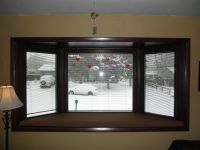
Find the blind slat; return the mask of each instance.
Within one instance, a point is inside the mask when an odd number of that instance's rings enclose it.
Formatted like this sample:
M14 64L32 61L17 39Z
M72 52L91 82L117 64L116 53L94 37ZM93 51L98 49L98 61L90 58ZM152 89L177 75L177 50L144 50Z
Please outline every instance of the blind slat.
M145 57L145 111L148 112L156 114L164 115L169 116L174 116L174 76L175 72L174 61L174 52L169 52L167 53L146 54Z
M26 80L27 106L27 117L37 116L56 112L55 93L55 83L56 85L55 76L55 54L36 53L32 52L27 52L26 55L27 62L26 63L26 76L27 82Z
M133 79L133 58L132 54L114 54L108 53L104 54L96 53L81 53L77 54L70 53L68 56L68 87L69 87L68 91L69 95L68 94L69 111L88 111L86 112L101 111L105 112L108 111L132 111L132 101L133 95L132 97Z

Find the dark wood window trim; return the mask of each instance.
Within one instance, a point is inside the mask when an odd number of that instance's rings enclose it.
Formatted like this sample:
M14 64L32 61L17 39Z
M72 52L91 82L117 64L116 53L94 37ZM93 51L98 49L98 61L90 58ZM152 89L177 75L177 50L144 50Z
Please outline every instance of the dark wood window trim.
M55 114L48 115L30 118L26 119L26 108L23 107L12 112L12 130L17 131L170 131L189 130L189 84L190 44L190 39L182 38L11 38L11 82L15 87L17 94L26 106L25 95L25 81L24 77L26 72L24 64L25 60L21 59L21 55L24 55L23 51L26 46L33 47L35 46L47 49L48 52L56 53L58 62L57 65L59 71L57 75L59 80L57 87L57 113ZM62 66L67 64L63 62L65 55L65 50L70 48L69 42L101 42L131 42L134 44L128 48L137 49L143 49L143 51L136 50L134 62L137 66L136 74L134 79L137 87L135 91L134 112L132 113L67 113L66 110L67 103L62 98L67 96L64 90L58 90L66 88L63 81L67 80L63 74L65 74ZM176 86L177 91L175 105L175 117L173 118L144 113L144 100L143 102L144 89L142 80L144 71L142 66L144 66L142 56L144 56L145 51L153 50L155 43L157 46L172 45L176 48L177 63L176 64L178 75ZM91 49L95 47L81 47L93 50ZM124 48L119 46L116 48ZM102 48L108 48L103 46L102 46Z

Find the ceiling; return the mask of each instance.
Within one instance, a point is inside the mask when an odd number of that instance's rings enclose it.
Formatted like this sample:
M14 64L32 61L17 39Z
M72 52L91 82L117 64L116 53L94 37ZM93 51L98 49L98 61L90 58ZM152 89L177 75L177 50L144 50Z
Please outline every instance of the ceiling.
M200 16L200 0L96 0L95 4L96 8L96 12L101 13L105 13L105 14L109 13L114 14L119 13L137 15L165 15L188 16ZM94 0L0 0L0 15L43 15L56 14L77 13L89 13L94 10Z

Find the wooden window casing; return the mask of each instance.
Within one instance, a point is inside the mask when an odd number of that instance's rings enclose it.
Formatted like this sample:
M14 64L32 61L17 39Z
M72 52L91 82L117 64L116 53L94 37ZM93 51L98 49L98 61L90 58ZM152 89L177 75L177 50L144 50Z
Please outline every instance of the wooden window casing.
M17 131L178 131L189 130L189 92L190 48L190 40L185 38L184 39L176 38L11 38L11 84L14 85L16 91L19 97L25 106L12 112L12 130ZM69 113L66 108L68 108L66 99L67 95L67 87L64 81L68 81L66 74L68 73L64 68L68 65L65 60L67 53L66 51L75 48L69 46L69 42L128 42L133 42L132 46L126 47L127 46L105 47L104 45L96 47L92 45L88 47L74 47L80 51L92 52L95 53L94 49L109 49L110 52L123 52L124 53L132 51L134 59L134 64L136 69L134 73L133 78L135 84L133 90L134 99L133 104L133 112L122 113L118 112L86 113ZM173 49L175 53L175 68L176 72L175 77L175 98L174 117L169 117L151 114L144 112L144 54L154 52L158 50L164 51ZM25 53L27 50L36 52L36 51L56 54L57 60L57 82L56 97L57 113L43 116L39 116L31 118L26 118L26 64Z

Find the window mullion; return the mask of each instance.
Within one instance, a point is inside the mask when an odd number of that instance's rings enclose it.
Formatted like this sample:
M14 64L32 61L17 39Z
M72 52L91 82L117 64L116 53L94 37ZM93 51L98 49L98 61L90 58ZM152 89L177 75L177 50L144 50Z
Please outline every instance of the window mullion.
M56 63L57 67L57 82L58 80L57 85L57 112L60 113L66 112L67 105L66 96L66 92L64 91L68 91L66 89L66 82L65 84L66 79L65 79L67 75L65 70L66 64L65 55L66 55L63 48L59 47L58 46L57 57L57 62L56 60L57 64Z
M135 84L136 84L135 87L135 93L136 91L134 105L135 106L134 108L134 112L139 113L143 113L144 111L144 53L142 48L138 48L136 52L136 74L135 81L136 79Z

